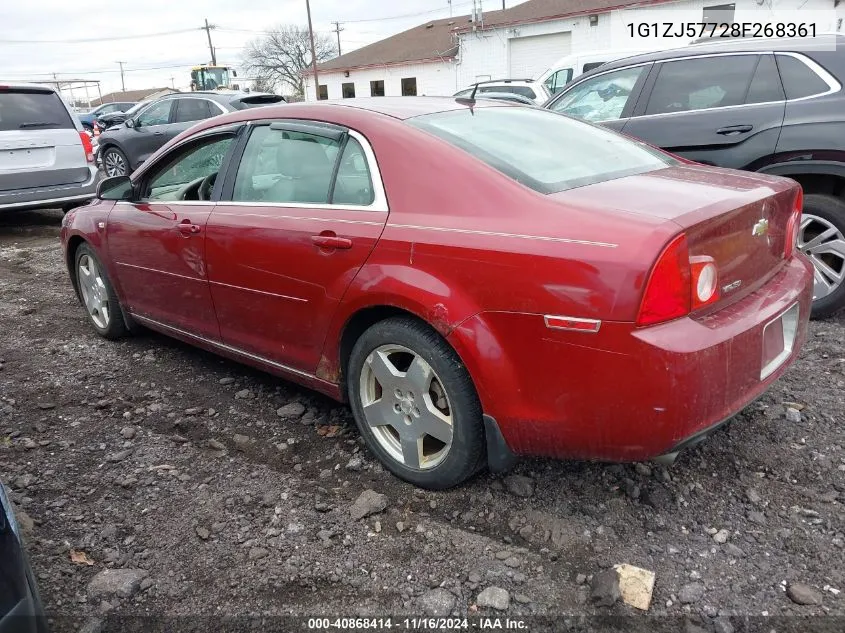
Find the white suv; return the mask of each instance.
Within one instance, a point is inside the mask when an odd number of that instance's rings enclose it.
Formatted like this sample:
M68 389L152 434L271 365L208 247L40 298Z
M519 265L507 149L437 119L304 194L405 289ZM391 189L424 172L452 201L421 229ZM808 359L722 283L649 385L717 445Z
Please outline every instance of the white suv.
M541 106L550 98L551 94L541 82L528 79L506 79L498 80L482 81L456 93L452 96L459 97L466 97L470 96L477 85L477 96L482 97L484 93L514 93L528 98Z
M95 195L97 176L91 141L77 117L54 89L44 85L0 84L0 212L11 209L60 208L66 210L92 199Z

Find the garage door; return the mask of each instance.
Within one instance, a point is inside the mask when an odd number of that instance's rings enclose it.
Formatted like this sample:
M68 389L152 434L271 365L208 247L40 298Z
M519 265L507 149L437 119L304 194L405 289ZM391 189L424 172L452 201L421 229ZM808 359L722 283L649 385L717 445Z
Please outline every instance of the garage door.
M571 52L571 32L566 32L509 39L509 78L536 79L556 61Z

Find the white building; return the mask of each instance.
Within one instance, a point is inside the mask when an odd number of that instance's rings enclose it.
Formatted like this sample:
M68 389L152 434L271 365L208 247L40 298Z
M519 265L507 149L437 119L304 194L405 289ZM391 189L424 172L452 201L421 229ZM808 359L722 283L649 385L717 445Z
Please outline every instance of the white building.
M686 45L699 37L662 37L668 24L673 32L688 24L716 22L763 24L813 22L818 32L841 31L845 5L837 0L736 0L731 3L720 0L529 0L507 10L480 11L475 20L467 16L432 21L336 58L318 66L322 98L334 99L366 96L449 95L477 81L505 78L537 78L563 55L603 49L625 49L656 50ZM310 73L306 77L306 100L315 100L313 78Z

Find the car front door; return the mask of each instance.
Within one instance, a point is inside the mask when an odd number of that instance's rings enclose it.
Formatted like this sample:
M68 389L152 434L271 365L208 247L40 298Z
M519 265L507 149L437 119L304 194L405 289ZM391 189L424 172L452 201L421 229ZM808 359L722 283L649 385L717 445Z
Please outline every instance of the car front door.
M252 132L244 144L240 158L234 156L221 199L208 220L206 254L211 291L225 344L295 370L313 373L317 367L326 331L333 313L346 290L376 244L387 219L387 204L373 151L362 135L336 126L299 121L282 121L250 127Z
M121 137L131 168L135 169L166 142L173 108L173 99L166 99L154 103L140 112L138 116L131 120L131 129Z
M632 116L623 127L624 133L697 162L739 169L755 169L754 163L774 154L784 117L785 105L783 89L773 55L756 53L709 56L662 62L656 65Z
M617 131L621 131L633 110L651 69L651 62L626 68L611 71L594 76L572 85L563 91L559 97L546 106L553 111L590 122L600 123Z
M208 282L204 252L206 223L214 204L212 200L217 173L233 143L234 130L210 133L177 148L163 157L136 182L137 201L116 203L107 221L107 237L109 252L117 268L117 274L126 306L135 316L212 340L219 340L219 331Z

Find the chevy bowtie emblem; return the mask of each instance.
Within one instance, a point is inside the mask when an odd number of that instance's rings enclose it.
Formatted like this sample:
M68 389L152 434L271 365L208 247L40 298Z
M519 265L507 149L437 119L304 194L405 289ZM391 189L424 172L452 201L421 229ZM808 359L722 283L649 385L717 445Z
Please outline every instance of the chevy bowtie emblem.
M753 227L752 232L752 236L756 237L768 235L769 223L767 219L760 219Z

